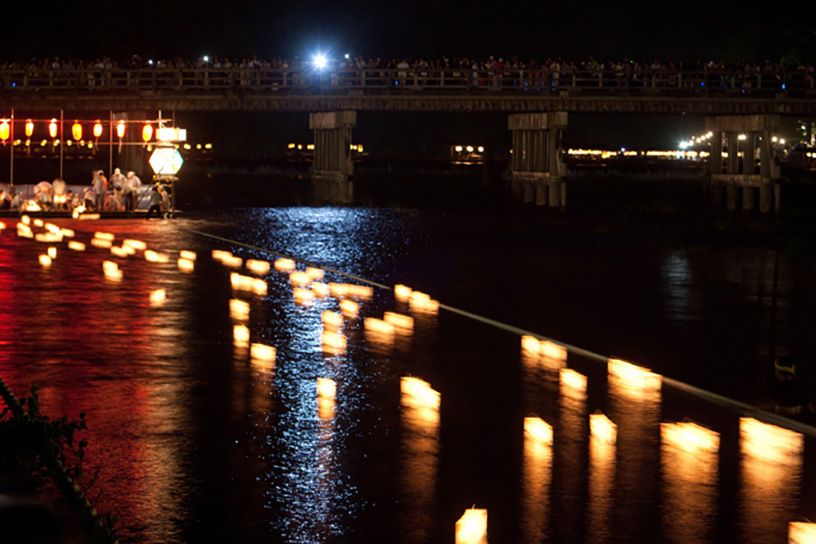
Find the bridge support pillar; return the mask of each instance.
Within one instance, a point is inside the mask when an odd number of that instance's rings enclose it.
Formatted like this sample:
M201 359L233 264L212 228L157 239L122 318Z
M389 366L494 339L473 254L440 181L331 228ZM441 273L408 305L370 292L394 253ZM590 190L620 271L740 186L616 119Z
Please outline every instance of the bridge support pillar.
M567 112L549 112L542 113L513 114L508 117L508 127L512 134L513 145L511 163L511 189L514 195L521 196L521 201L526 204L534 204L538 206L562 207L566 205L566 185L561 178L565 169L560 157L562 134L567 124Z
M315 195L318 199L334 203L342 203L347 204L353 202L353 165L350 148L352 128L356 125L356 111L338 111L311 113L309 117L309 126L314 132L314 156L311 169L311 173Z
M780 196L778 179L779 174L778 169L774 168L771 144L772 133L780 127L780 119L778 115L712 116L706 119L706 128L713 133L709 163L709 170L713 195L714 188L724 186L726 195L726 207L730 210L737 209L737 189L742 189L742 210L753 210L756 204L756 192L759 196L759 210L768 214L773 206L778 212ZM726 172L722 173L721 162L717 158L721 151L721 133L726 133L727 153ZM756 163L757 148L759 146L759 170Z

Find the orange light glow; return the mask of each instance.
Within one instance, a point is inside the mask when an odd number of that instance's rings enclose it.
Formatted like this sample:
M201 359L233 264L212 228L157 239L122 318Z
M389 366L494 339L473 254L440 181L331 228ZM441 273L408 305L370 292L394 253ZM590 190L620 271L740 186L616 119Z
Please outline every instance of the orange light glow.
M665 444L669 444L675 447L692 453L707 452L717 452L719 449L720 439L719 434L711 430L691 422L679 422L675 423L660 423L661 439Z
M337 332L324 330L321 335L321 343L324 351L331 354L338 355L346 351L347 343L345 337L338 333Z
M590 432L593 439L596 439L604 443L614 445L617 437L617 425L610 420L607 416L599 412L597 412L590 415Z
M111 233L103 232L99 231L94 233L94 238L103 240L112 241L115 239L115 235Z
M197 259L197 254L193 251L185 250L181 250L179 254L180 259L185 259L191 261L196 261Z
M103 132L103 127L102 123L98 120L94 122L93 129L93 136L98 139L101 136Z
M154 263L165 263L169 262L169 255L165 253L160 253L149 249L144 252L145 259L149 262Z
M259 343L252 343L250 350L250 357L253 359L270 362L274 361L276 357L276 351L274 347L266 345Z
M75 236L75 232L71 229L67 228L61 228L60 231L63 237L67 237L72 238Z
M400 386L403 405L418 408L427 408L435 410L439 410L441 403L441 394L433 389L429 383L419 378L407 376L400 379Z
M26 138L31 138L34 132L34 124L32 120L31 119L27 119L25 123L25 127L24 131L25 131Z
M301 271L292 271L289 276L290 283L294 286L304 287L308 285L311 281L311 277L305 272Z
M232 319L239 321L246 321L249 319L250 309L249 303L238 299L232 298L229 302L230 315Z
M662 383L662 377L658 374L651 372L650 369L638 366L619 359L609 359L608 364L608 372L610 380L614 380L620 385L624 391L635 395L646 393L655 393L660 391Z
M384 321L392 325L399 331L406 332L412 331L414 327L414 320L412 317L393 312L386 311L384 314Z
M311 289L314 294L316 298L325 298L330 295L330 291L328 285L324 283L318 282L313 282L311 285Z
M154 130L152 125L148 121L143 125L142 134L142 138L145 143L147 143L151 141L153 137Z
M356 302L349 300L341 300L339 305L341 312L343 316L350 319L357 318L359 314L359 306Z
M373 287L354 284L329 282L329 289L332 296L338 298L347 298L368 299L373 296Z
M383 320L369 317L364 319L364 327L367 332L371 332L383 335L393 335L395 331L394 325Z
M77 241L72 240L68 242L68 248L74 251L85 251L86 248L85 244Z
M816 543L816 523L808 522L789 522L788 529L788 544L812 544Z
M413 291L410 287L400 284L394 285L394 292L396 300L403 302L406 302L410 300Z
M182 258L177 259L177 265L179 269L184 272L193 272L195 267L194 261Z
M249 329L244 325L239 324L233 326L233 333L234 345L238 347L246 347L249 345L250 333Z
M111 261L103 261L102 266L104 275L107 280L114 281L121 281L123 277L123 274L116 263ZM103 240L99 240L100 242L104 242L111 243Z
M271 269L271 264L267 261L263 260L251 259L247 259L246 264L247 269L254 273L258 275L265 275L269 273Z
M143 241L132 239L124 239L122 243L124 247L125 246L131 247L136 250L140 250L143 251L147 249L147 244Z
M560 387L562 394L569 396L576 396L582 398L586 395L587 377L572 369L566 368L562 368L560 371Z
M480 509L472 508L466 510L461 518L456 522L455 529L455 544L487 544L487 530L488 516L487 509Z
M2 119L0 122L0 139L4 143L9 139L10 135L10 125L8 119Z
M44 254L40 254L38 257L40 265L47 268L51 266L52 262L52 258L48 255Z
M90 242L92 246L106 249L110 249L113 245L111 241L97 238L93 238Z
M307 306L313 304L314 300L314 295L311 290L300 287L294 287L293 294L295 303L303 306Z
M539 417L524 417L524 429L526 437L540 444L544 445L551 446L553 441L553 434L551 426Z
M72 126L71 132L73 140L78 141L82 139L83 132L83 128L81 124L77 121L75 121Z
M786 463L797 459L801 456L804 445L803 434L770 424L762 422L753 418L740 417L740 440L741 448L744 454L757 459L773 463Z
M118 257L125 257L125 258L130 254L122 247L114 246L110 248L111 254Z
M294 260L286 258L280 258L275 260L274 264L274 268L278 271L285 272L290 272L296 269L296 264Z
M150 302L152 306L160 306L165 302L167 297L165 289L161 288L152 291L150 295Z
M52 118L48 126L51 139L55 139L57 137L58 133L58 125L57 120L56 118Z
M117 137L120 141L121 140L125 137L126 131L126 123L123 121L119 121L116 126L116 131Z
M336 331L342 328L344 321L342 315L336 312L329 310L324 310L322 313L322 321L323 325L326 330Z
M326 378L319 377L317 380L317 390L318 396L324 398L334 400L336 396L336 384L334 380Z
M307 267L306 273L311 279L313 281L323 280L325 274L323 270L319 268Z

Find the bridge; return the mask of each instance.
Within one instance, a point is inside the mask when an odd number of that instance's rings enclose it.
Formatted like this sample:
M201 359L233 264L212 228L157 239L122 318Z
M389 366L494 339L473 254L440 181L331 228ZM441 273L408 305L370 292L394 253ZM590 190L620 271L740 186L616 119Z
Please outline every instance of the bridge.
M316 139L312 170L318 194L335 202L353 202L353 165L349 148L358 112L493 112L508 113L508 129L513 133L512 190L525 203L561 207L567 204L567 188L562 179L561 142L569 113L686 114L706 116L711 140L710 172L715 202L724 191L728 208L737 208L737 190L742 192L742 208L752 209L758 192L761 211L779 210L780 190L772 159L771 134L780 127L780 115L816 116L816 89L812 73L797 70L787 74L749 70L683 71L642 69L632 72L623 69L513 70L384 68L317 71L313 69L237 68L165 68L129 69L0 69L0 110L66 110L72 113L127 112L124 116L143 120L146 111L308 111Z
M648 113L718 115L763 114L816 115L816 90L812 77L795 72L788 74L647 70L631 74L614 70L574 70L562 72L521 70L495 72L483 70L457 69L442 70L372 69L317 72L312 69L285 69L150 68L146 69L76 70L0 70L0 109L63 109L75 112L158 110L174 111L334 111L343 110L385 112L439 111L460 112L501 112L512 113L559 111L574 113Z

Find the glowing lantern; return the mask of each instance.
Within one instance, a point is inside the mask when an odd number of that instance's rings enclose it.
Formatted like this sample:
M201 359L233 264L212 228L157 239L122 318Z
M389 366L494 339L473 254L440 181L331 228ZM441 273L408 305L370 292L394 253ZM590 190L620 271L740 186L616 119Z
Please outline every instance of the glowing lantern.
M21 222L26 225L30 225L31 224L31 220L30 216L26 215L22 215L21 218Z
M4 230L6 227L5 223L1 221L0 222L0 231Z
M85 249L85 244L81 243L82 242L74 241L73 240L68 242L68 248L74 251L84 251Z
M83 129L81 124L77 121L73 123L71 131L72 131L72 136L75 141L78 141L82 139Z
M100 219L100 214L96 213L81 213L83 214L79 214L76 218L80 220L96 220ZM76 209L75 212L73 213L76 213Z
M211 255L213 260L221 262L225 257L232 257L232 253L222 250L217 250L217 249L211 251Z
M44 243L57 243L62 241L62 238L61 234L45 233L38 233L35 237L36 241Z
M91 245L95 247L107 249L110 249L113 245L111 241L97 238L93 238L91 241Z
M562 393L568 396L575 396L583 398L586 392L587 382L587 377L572 369L562 368L560 371L560 383Z
M717 452L719 449L720 439L719 434L711 430L691 422L679 422L677 423L661 423L660 428L662 441L675 447L692 453L707 452Z
M103 261L102 265L105 278L112 281L119 281L122 279L123 275L121 271L116 263L111 261Z
M407 302L410 298L413 290L409 287L404 285L398 284L394 286L395 298L400 301Z
M364 327L367 332L383 335L393 335L395 330L394 325L383 320L375 318L365 318L364 323Z
M55 233L59 233L61 229L57 226L51 223L46 223L42 226L44 226L44 228L50 232Z
M103 130L103 128L102 123L98 120L94 123L92 131L94 138L98 139L102 134Z
M234 319L240 321L246 321L249 319L250 307L248 303L244 301L237 299L230 299L229 304L230 312L230 316Z
M240 347L247 347L249 344L250 332L248 328L244 325L233 325L233 334L234 342L235 346Z
M286 272L290 272L296 269L296 264L294 260L286 258L279 258L274 262L274 266L277 271Z
M343 317L339 314L330 310L324 310L322 313L322 322L325 329L335 331L339 329L343 326Z
M37 218L33 220L33 224L37 227L41 227L40 228L44 227L44 223L42 219Z
M261 275L265 275L269 273L271 266L269 262L262 260L248 259L246 262L247 269L256 274Z
M94 238L97 239L112 241L115 239L115 235L111 233L103 232L95 232L94 234Z
M268 284L264 280L260 279L253 279L252 286L252 290L255 294L265 296L268 291Z
M52 246L47 249L47 253L48 255L52 260L57 258L57 248Z
M306 272L298 271L294 271L290 273L289 277L291 285L305 287L312 281L310 276Z
M608 364L608 373L611 378L618 381L627 390L634 392L640 391L647 392L656 392L660 390L662 382L662 377L658 374L652 372L647 368L640 367L622 360L616 359L609 359Z
M349 300L342 300L339 305L342 314L347 318L357 318L359 313L359 306L356 302Z
M230 275L230 280L232 288L236 290L251 290L254 278L233 272Z
M317 378L317 388L318 396L329 399L335 399L336 395L336 384L333 380L326 378Z
M324 277L324 271L319 268L307 267L306 273L313 281L318 280L322 280Z
M153 133L154 131L152 125L148 122L146 122L143 127L142 132L142 138L145 143L149 142L153 137Z
M788 535L788 544L811 544L816 543L816 523L806 522L789 522Z
M325 352L336 355L345 352L347 344L345 337L338 333L333 331L327 331L323 330L321 336L321 344Z
M34 130L34 124L32 120L31 119L27 119L25 123L25 126L24 131L27 138L31 138L33 134Z
M384 321L394 326L397 330L406 331L412 331L414 326L414 320L412 317L397 313L388 311L384 313Z
M539 417L524 417L524 428L525 436L538 443L544 445L552 445L553 437L552 427Z
M52 263L52 258L48 255L44 254L40 254L42 255L39 255L39 262L41 266L45 267L49 267Z
M152 250L145 250L144 254L145 258L148 262L157 263L165 263L169 262L169 255L162 253L156 252Z
M757 459L773 463L787 463L792 459L800 456L804 446L803 434L770 424L764 423L753 418L741 417L740 422L740 441L742 453Z
M313 282L311 285L312 292L314 293L315 297L322 298L328 297L330 294L329 286L324 283L318 282Z
M166 299L166 290L162 288L152 291L149 298L151 305L156 306L160 305L164 303Z
M196 261L197 259L197 255L195 252L187 250L181 250L180 253L180 258L185 259L191 261Z
M401 401L403 405L414 408L424 409L439 410L441 403L441 394L433 389L429 383L416 377L407 376L400 379Z
M110 248L111 252L114 256L121 257L126 257L130 254L124 249L126 248L123 247L114 246Z
M103 260L102 264L103 270L118 270L119 268L118 264L112 261Z
M124 121L119 121L117 124L116 128L116 132L118 139L122 140L125 136L126 130L126 125Z
M132 239L126 239L122 241L123 246L127 246L131 247L136 250L141 250L143 251L147 249L147 244L143 241Z
M65 237L73 238L75 236L75 232L71 229L65 228L60 228L60 233Z
M373 288L368 286L364 286L353 284L339 283L329 282L329 288L332 295L337 298L344 298L348 297L365 299L373 297Z
M613 444L616 442L617 430L617 425L612 422L607 416L599 412L597 412L590 415L590 432L592 437L599 440L604 443Z
M181 258L177 262L178 267L181 271L186 272L193 272L195 267L195 262L187 259Z
M455 529L455 544L487 544L487 509L480 509L472 508L466 510L461 518L456 522Z
M9 139L10 135L10 125L8 119L3 119L0 122L0 139L5 143Z
M305 289L300 287L296 287L293 293L295 302L300 305L311 305L314 300L314 295L311 290Z
M431 298L428 294L417 291L412 291L409 300L410 309L415 312L432 314L438 312L439 307L439 303Z
M253 359L270 362L275 360L276 356L276 351L274 347L266 345L259 343L251 343L250 356Z
M57 137L58 133L58 126L56 118L52 118L49 124L49 134L51 138L51 139L55 139Z
M540 346L539 341L536 337L528 335L523 335L521 339L521 343L522 351L534 355L538 355L540 350L539 347Z

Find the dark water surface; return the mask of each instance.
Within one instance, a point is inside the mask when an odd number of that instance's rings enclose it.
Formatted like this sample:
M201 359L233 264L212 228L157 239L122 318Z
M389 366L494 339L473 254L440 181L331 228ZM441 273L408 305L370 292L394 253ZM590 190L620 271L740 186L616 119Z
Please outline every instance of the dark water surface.
M807 366L816 352L816 255L806 246L772 250L758 243L711 246L652 237L650 244L598 231L577 234L531 217L489 212L473 215L344 208L284 208L235 211L219 217L160 221L70 222L85 243L96 229L143 240L156 250L197 250L199 259L193 274L180 273L174 263L154 264L139 258L118 259L125 278L118 284L104 280L100 262L110 254L94 247L81 254L63 249L49 270L36 263L45 245L17 237L11 228L0 234L0 375L18 393L38 382L45 411L58 417L88 411L90 464L101 472L91 492L98 508L119 514L123 541L336 542L453 542L453 522L471 505L489 508L490 542L785 542L788 521L816 517L813 441L806 439L804 454L778 462L759 461L741 453L738 416L666 387L658 395L635 396L607 381L605 365L570 355L568 365L588 376L587 395L575 397L560 390L556 369L522 359L517 336L448 312L416 316L415 333L388 346L365 337L358 322L347 327L348 352L339 356L324 356L320 341L322 309L337 307L331 298L306 308L294 304L286 275L271 272L268 296L239 295L251 303L251 340L277 346L276 365L250 361L247 351L233 347L229 271L211 260L209 250L219 247L246 257L252 252L199 237L186 229L198 229L347 271L387 284L404 283L432 294L442 302L593 350L638 362L670 376L755 404L767 402L769 353L790 353ZM659 422L689 418L721 433L720 453L690 456L660 440ZM399 379L408 374L428 380L443 396L438 420L423 418L400 406ZM523 417L536 414L554 426L554 446L537 453L524 444ZM617 447L605 448L590 439L587 417L600 409L619 425ZM334 418L319 418L315 378L330 377L338 383ZM406 310L388 292L376 290L374 298L363 305L363 315L378 316L390 309ZM168 291L166 304L152 308L147 295L160 286Z

